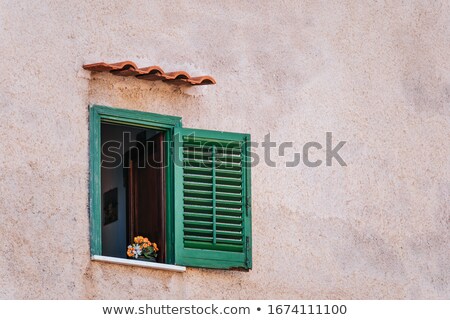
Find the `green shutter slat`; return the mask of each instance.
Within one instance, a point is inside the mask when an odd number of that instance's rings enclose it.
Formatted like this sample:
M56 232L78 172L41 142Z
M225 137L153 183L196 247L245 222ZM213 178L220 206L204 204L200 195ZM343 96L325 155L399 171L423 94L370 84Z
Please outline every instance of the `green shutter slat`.
M212 191L212 184L210 183L205 183L187 182L182 183L184 184L185 189L200 190ZM216 191L222 192L235 193L241 193L242 191L242 187L237 185L217 185L216 187Z
M216 182L217 184L226 185L233 185L240 186L242 183L242 179L231 178L223 177L217 177Z
M239 225L228 223L223 223L217 222L217 224L216 225L218 230L226 231L229 230L231 231L236 230L242 230L242 225L239 224Z
M192 224L186 224L185 222L185 228L184 226L185 234L188 235L207 236L211 236L212 234L213 239L213 241L215 237L220 238L223 240L227 240L240 241L242 240L242 233L239 231L212 231L211 228L207 228L209 226L196 224L195 223L193 227ZM214 245L214 240L213 243Z
M222 185L224 186L217 186L216 189L217 191L233 193L241 193L242 191L242 187L240 186L226 185Z
M242 252L242 245L230 244L217 244L216 246L218 250L225 251L238 252ZM188 238L185 242L186 247L190 248L205 249L211 249L211 245L206 243L197 242L189 241L189 239Z
M212 235L195 235L189 234L187 233L189 232L185 231L184 239L193 242L206 242L209 246L211 249L213 246L211 242L212 242Z
M186 189L184 193L185 198L200 198L211 199L212 197L212 192L202 190L198 190ZM231 193L217 192L216 190L216 199L221 200L228 200L241 201L243 196L239 193Z
M184 192L184 196L187 197L198 198L202 198L211 199L212 195L212 192L203 190L187 189L185 189Z
M219 157L221 156L216 157L217 163L218 165L224 163L235 163L240 164L241 162L241 158L239 157L234 157L227 155L226 156Z
M212 172L212 168L208 167L186 167L184 170L184 174L196 175L200 175L211 176ZM241 179L242 175L242 174L241 170L234 170L220 169L220 167L216 167L216 174L217 176L228 177L234 178Z
M237 171L238 170L231 170L221 169L217 168L216 171L217 176L224 177L228 177L237 178L241 179L242 178L242 174L241 170Z
M184 181L189 182L194 182L211 183L215 183L212 181L212 177L203 175L197 175L185 174L184 177Z
M218 222L231 223L242 223L242 218L238 217L230 216L225 216L217 215L217 218L216 218Z
M202 226L206 228L210 228L212 226L212 222L207 221L203 221L191 220L185 218L184 225L190 227L202 227Z
M234 141L230 141L214 139L198 139L194 137L183 137L183 145L186 146L191 146L202 147L202 148L215 146L217 147L229 149L236 149L240 151L242 144L241 142Z
M202 213L212 213L212 207L210 206L204 206L188 205L184 205L184 209L189 212Z
M200 159L188 158L183 160L183 163L184 167L191 168L211 168L212 166L212 161L209 159ZM221 162L216 164L216 167L220 169L229 170L240 171L242 167L240 163L230 162Z
M211 155L211 152L202 150L203 149L187 149L183 151L184 159L210 159Z
M237 161L241 161L242 157L240 153L230 153L218 151L216 157L219 159L226 161L233 161L231 162Z
M184 182L183 184L185 189L200 190L207 190L211 191L212 189L212 185L209 183L204 183L188 182Z
M194 212L187 212L182 215L186 218L184 220L188 219L197 220L212 221L212 216L213 215L209 214ZM242 222L242 218L241 218L237 216L225 216L217 215L217 222L220 222L234 224L239 224Z
M209 177L211 174L211 170L212 169L208 168L192 167L188 167L184 169L184 173L187 174L208 175Z
M214 204L212 199L207 199L197 198L185 197L184 200L185 205L198 205L203 206L212 207Z
M226 193L220 192L216 192L216 196L218 200L228 200L241 201L242 199L242 195L240 194Z
M183 206L186 211L190 212L199 213L197 212L204 213L211 213L212 215L213 210L213 206L203 205L194 205L186 204ZM242 215L242 210L241 208L237 208L219 207L220 206L216 207L216 215L227 216L237 216Z
M185 240L194 241L200 241L209 243L210 250L211 249L217 249L217 244L213 244L212 242L213 238L211 234L202 234L199 232L200 233L194 234L194 232L190 235L187 231L184 237ZM216 241L221 244L228 244L241 245L242 248L243 243L242 239L232 239L222 238Z
M185 212L183 215L185 221L190 219L191 220L212 221L212 216L208 214L199 213L195 213Z
M242 201L231 201L221 200L217 200L216 203L217 207L232 208L241 208L242 204Z
M195 228L212 228L213 223L209 221L195 220L193 220L185 219L184 224L185 226ZM242 226L228 223L216 223L216 229L224 232L226 231L235 232L239 232L242 230Z
M242 237L243 235L241 231L221 230L217 230L216 233L217 238L222 239L232 239L242 241Z
M183 162L184 166L187 167L196 167L207 168L211 168L212 166L212 164L210 160L198 159L184 159Z
M219 215L231 216L242 215L242 211L243 212L241 208L237 209L235 208L228 208L218 207L216 211L216 214Z
M212 216L210 215L195 214L189 213L184 213L184 224L192 226L201 226L212 227ZM233 219L233 217L227 217L224 219L218 217L216 224L217 229L226 230L242 230L241 219Z
M241 207L243 203L239 200L240 201L232 201L220 200L213 197L213 199L198 198L192 197L185 197L183 202L187 205L194 205L210 207L212 208L218 206L216 207L230 208L237 209Z
M185 230L185 234L194 235L212 235L213 233L211 229L210 228L208 229L195 228L189 227L185 227L184 230Z
M184 152L184 160L188 162L192 160L197 160L205 162L213 164L212 163L215 161L212 161L210 152L201 152L187 151L189 152ZM227 156L216 156L215 159L216 166L220 166L222 164L226 165L227 164L240 164L241 162L241 158L237 156L229 155L225 155Z
M183 153L184 157L190 157L201 156L199 157L207 156L211 154L211 146L202 147L198 146L194 146L184 145L183 149ZM227 149L226 147L216 146L215 145L217 153L221 156L224 156L232 158L242 158L241 154L241 150L237 148L231 149Z

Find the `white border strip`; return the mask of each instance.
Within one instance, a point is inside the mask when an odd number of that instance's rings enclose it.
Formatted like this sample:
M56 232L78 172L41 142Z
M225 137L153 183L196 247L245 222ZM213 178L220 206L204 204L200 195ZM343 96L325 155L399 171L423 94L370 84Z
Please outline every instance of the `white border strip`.
M141 260L135 260L119 258L104 256L96 255L91 256L91 260L95 261L99 261L124 265L140 267L177 272L186 272L186 267L182 266L173 265L160 263L140 261Z
M355 300L131 300L134 296L130 293L119 289L115 292L130 300L5 300L0 300L0 319L41 319L52 320L117 319L190 320L207 319L262 320L271 319L300 320L304 319L327 320L352 320L356 319L373 320L423 319L448 320L450 313L450 306L447 300L407 301L383 300L379 301ZM31 292L27 291L26 283L16 286L21 289L20 293L12 289L2 290L2 298L62 299L68 296L79 299L90 299L86 293L54 290ZM269 287L261 289L258 293L261 297L271 297L283 294L290 296L298 295L298 292L286 290L282 293ZM239 291L229 292L224 296L220 290L209 293L210 298L217 296L221 298L243 294ZM382 298L389 298L381 294L375 289L369 288L369 295L377 295ZM444 291L440 296L424 293L430 298L447 298ZM253 297L252 293L257 291L249 291L244 293L244 297ZM98 294L97 299L104 298L109 294L104 292ZM169 297L183 296L183 292L177 292ZM208 287L204 285L203 293L208 294ZM126 315L125 307L134 310ZM363 294L355 292L355 298ZM160 294L162 289L153 291ZM228 284L232 282L234 278L230 278ZM301 273L291 273L295 276Z

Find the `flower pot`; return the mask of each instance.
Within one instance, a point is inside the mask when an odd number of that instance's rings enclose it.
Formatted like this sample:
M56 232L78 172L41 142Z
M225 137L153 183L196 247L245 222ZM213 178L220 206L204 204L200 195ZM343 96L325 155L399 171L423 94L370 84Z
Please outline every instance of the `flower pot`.
M156 262L156 258L154 257L147 258L142 256L140 257L138 257L137 260L149 262Z

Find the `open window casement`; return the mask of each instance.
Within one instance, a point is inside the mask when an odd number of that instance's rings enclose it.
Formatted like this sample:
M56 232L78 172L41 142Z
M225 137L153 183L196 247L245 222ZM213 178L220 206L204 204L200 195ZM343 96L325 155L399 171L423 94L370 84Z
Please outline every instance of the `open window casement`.
M251 269L251 229L250 216L251 212L250 193L250 175L248 149L249 135L245 134L232 133L182 128L174 128L174 178L175 252L175 263L179 265L199 267L226 269L234 268Z

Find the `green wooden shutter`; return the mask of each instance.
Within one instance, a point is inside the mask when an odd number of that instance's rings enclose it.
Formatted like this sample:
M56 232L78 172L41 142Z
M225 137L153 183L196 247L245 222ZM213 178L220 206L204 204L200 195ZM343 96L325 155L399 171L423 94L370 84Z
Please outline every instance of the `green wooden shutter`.
M174 142L175 244L175 264L189 266L226 269L233 268L251 269L251 229L250 170L248 157L250 136L246 134L230 133L182 128L175 128Z

